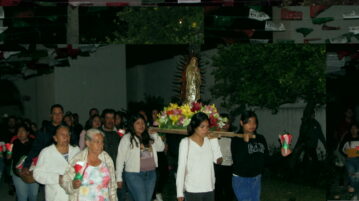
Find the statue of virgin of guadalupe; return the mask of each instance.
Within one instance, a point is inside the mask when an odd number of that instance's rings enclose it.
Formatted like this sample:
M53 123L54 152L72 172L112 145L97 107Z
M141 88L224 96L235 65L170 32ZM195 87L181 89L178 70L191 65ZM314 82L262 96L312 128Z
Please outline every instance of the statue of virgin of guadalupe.
M186 94L185 103L191 104L194 102L198 101L200 98L200 93L201 77L200 70L198 66L198 61L196 57L192 57L189 63L186 68Z

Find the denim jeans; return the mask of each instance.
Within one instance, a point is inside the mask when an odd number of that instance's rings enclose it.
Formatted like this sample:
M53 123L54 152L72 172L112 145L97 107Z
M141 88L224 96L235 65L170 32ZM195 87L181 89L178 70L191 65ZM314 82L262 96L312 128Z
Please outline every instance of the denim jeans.
M232 179L232 185L234 192L236 196L239 201L260 201L261 185L261 175L259 175L255 177L247 177L233 176Z
M133 199L130 193L131 192L128 192L127 182L125 181L124 174L123 175L123 185L121 189L117 189L117 193L118 201L133 201Z
M355 191L359 191L359 158L347 158L346 161L345 165L348 173L349 181L350 185L355 188Z
M153 171L146 171L137 173L129 172L124 172L124 176L126 183L127 181L127 186L131 195L134 200L135 201L151 201L155 186L156 180L156 170L151 170Z
M15 185L17 200L18 201L28 201L26 200L32 201L36 201L38 193L39 185L38 183L34 183L28 184L24 182L21 178L15 175L12 176L12 177L14 185Z

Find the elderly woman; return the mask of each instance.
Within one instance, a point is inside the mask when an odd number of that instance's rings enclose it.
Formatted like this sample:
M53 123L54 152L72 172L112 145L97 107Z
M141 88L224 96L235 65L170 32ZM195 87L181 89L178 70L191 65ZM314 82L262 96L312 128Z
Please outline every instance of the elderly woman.
M85 136L85 142L87 147L73 158L70 162L70 166L66 170L61 182L61 185L69 195L69 201L87 201L91 200L106 201L117 201L116 191L117 187L115 176L114 163L108 154L103 150L104 144L104 133L97 129L89 129Z
M160 137L155 133L149 134L144 116L140 114L135 114L129 119L128 129L129 133L123 136L118 147L118 153L116 162L117 166L116 172L117 176L118 187L122 189L123 183L123 177L128 186L130 193L135 201L151 201L155 186L156 180L156 167L158 166L157 151L164 151L164 144Z
M55 143L45 148L40 152L38 161L36 166L34 170L34 177L36 181L40 183L45 185L45 193L46 201L61 201L68 200L68 196L60 185L60 179L64 173L69 164L68 162L81 150L77 147L69 146L70 140L70 129L66 126L59 126L53 138Z

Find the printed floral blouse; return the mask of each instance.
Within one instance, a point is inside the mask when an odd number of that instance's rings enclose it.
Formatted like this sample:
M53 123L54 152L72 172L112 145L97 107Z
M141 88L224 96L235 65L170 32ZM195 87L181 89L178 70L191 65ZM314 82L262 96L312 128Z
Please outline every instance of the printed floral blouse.
M91 200L102 201L109 201L109 189L110 175L109 170L106 165L106 164L102 162L101 164L95 167L96 166L88 166L85 171L84 174L83 178L82 183L79 190L79 201L87 201Z

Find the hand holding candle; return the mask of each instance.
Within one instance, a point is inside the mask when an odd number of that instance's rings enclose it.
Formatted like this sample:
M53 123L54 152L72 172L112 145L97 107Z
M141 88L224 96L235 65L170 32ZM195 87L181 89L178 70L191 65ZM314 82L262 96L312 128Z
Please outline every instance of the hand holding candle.
M281 152L282 155L285 156L289 156L287 155L291 154L291 149L290 151L289 147L292 141L293 136L291 134L287 133L284 134L280 135L279 134L279 138L282 145Z

